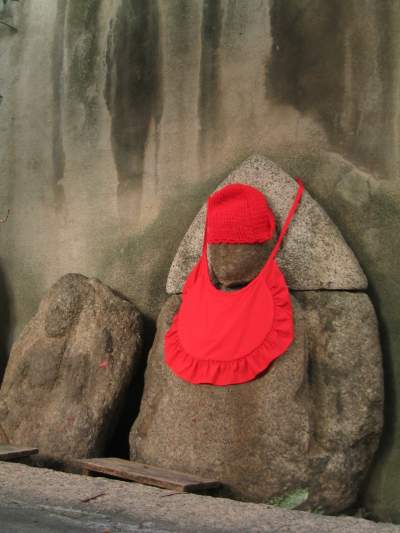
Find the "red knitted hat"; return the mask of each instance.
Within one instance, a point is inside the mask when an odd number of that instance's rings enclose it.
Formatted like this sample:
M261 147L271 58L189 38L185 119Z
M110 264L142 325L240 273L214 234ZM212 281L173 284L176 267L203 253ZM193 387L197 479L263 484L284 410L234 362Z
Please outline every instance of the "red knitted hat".
M251 186L239 183L227 185L210 196L208 200L207 225L207 243L260 243L272 238L275 231L275 220L274 215L263 193Z

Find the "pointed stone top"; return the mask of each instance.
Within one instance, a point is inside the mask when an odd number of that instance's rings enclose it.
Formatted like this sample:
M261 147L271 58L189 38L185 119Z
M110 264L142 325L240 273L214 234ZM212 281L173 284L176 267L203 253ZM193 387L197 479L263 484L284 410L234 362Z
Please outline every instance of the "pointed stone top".
M367 279L354 254L345 241L339 230L319 204L305 190L300 204L290 226L277 257L277 261L286 278L289 288L296 290L312 290L327 289L332 290L365 289L367 285ZM246 160L219 185L217 190L229 183L239 182L254 186L265 194L275 215L279 232L296 194L298 186L294 179L287 174L273 162L260 155L254 155ZM181 292L185 280L201 254L202 243L205 220L205 203L182 240L170 269L167 282L167 293L172 294Z

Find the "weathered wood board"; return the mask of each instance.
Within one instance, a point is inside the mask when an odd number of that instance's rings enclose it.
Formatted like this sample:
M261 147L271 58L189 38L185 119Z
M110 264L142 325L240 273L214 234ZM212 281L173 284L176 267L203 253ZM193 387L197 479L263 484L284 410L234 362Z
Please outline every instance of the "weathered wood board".
M0 444L0 460L7 460L16 459L36 454L40 451L36 448L17 446L9 444Z
M81 467L85 473L96 472L105 474L122 479L133 481L143 484L155 486L174 490L180 492L199 492L220 487L221 483L215 480L205 479L197 476L131 461L118 458L92 458L88 459L78 459L73 461L74 464Z

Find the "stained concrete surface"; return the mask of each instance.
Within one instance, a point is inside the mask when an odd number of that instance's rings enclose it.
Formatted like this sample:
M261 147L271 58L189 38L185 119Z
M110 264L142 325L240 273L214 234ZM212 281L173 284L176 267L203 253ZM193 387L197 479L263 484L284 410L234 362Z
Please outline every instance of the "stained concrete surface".
M86 531L104 532L108 529L110 533L144 531L151 533L166 533L173 530L160 527L152 522L144 523L133 518L128 521L120 520L118 516L96 512L87 512L69 507L51 506L32 506L17 501L10 503L0 503L0 515L1 531L9 533L52 533L56 532L80 533Z
M167 532L189 532L200 531L205 533L222 532L315 533L341 533L345 531L351 533L400 533L400 526L389 524L378 524L368 520L344 516L334 517L297 511L292 511L263 504L253 504L208 496L178 493L153 487L100 477L89 477L32 467L14 462L0 462L0 531L6 533L35 533L96 531L102 533L140 531L156 533Z

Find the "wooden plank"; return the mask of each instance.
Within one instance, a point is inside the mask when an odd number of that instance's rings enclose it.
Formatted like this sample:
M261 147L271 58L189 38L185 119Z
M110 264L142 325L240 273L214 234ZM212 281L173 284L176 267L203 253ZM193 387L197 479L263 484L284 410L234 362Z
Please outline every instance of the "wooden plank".
M220 487L221 483L215 480L206 479L196 476L180 472L122 459L118 458L92 458L86 459L73 460L74 464L78 465L86 471L98 472L123 479L137 482L144 484L170 489L181 492L197 492Z
M10 444L0 444L0 460L8 460L20 458L36 454L40 451L36 448L32 448L12 445Z

